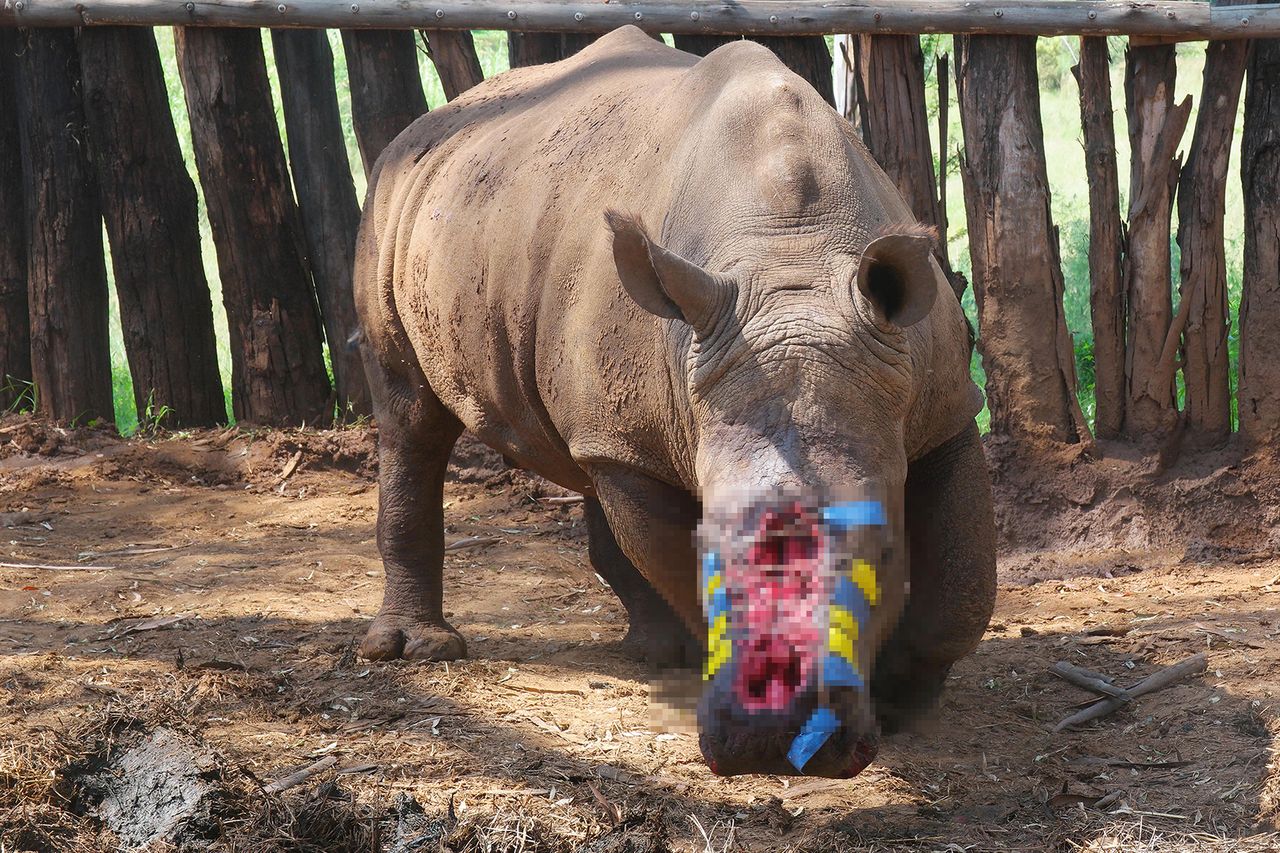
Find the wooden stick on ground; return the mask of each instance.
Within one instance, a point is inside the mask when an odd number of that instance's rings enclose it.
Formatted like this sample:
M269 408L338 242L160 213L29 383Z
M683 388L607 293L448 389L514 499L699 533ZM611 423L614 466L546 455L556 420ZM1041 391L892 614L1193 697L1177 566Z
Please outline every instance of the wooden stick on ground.
M114 570L116 566L100 565L70 565L48 564L35 564L0 562L0 568L11 569L43 570L54 571L107 571Z
M541 497L537 499L540 503L548 505L569 505L581 503L585 500L582 495L571 495L567 496L559 496Z
M458 540L445 546L444 550L448 552L497 543L500 539L489 536L473 536Z
M337 758L331 755L325 757L302 769L279 779L265 786L263 790L267 793L278 793L300 785L315 775L336 765Z
M1140 696L1162 689L1207 669L1207 660L1205 655L1201 653L1158 671L1126 691L1130 701ZM1055 726L1054 733L1109 714L1123 706L1127 700L1112 696L1108 697L1064 719Z
M1051 672L1058 677L1092 692L1117 699L1123 702L1129 702L1133 697L1129 692L1112 684L1106 677L1099 673L1077 667L1064 661L1059 661L1052 667Z

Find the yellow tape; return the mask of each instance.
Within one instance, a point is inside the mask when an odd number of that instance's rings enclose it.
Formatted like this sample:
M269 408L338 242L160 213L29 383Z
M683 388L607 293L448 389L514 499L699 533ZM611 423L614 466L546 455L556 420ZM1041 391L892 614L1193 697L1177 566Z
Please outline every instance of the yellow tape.
M730 638L726 636L728 627L728 613L723 613L718 616L711 627L708 637L708 646L706 666L704 670L704 678L709 679L713 677L721 666L729 660L732 654L732 644Z
M831 626L839 629L849 636L851 640L856 641L859 635L859 628L857 621L852 612L845 608L834 604L829 611Z
M705 591L705 600L709 602L718 588L723 584L722 573L717 572L713 574L708 578Z
M853 582L860 587L868 603L873 606L877 604L880 596L880 591L875 570L869 563L861 560L853 560L850 571Z
M852 664L856 664L854 653L855 636L852 636L833 623L828 629L828 645L830 650Z

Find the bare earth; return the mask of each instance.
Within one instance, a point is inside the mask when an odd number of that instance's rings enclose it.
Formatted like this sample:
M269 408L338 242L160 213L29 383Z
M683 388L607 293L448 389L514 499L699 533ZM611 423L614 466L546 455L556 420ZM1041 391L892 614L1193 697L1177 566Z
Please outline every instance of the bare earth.
M547 850L995 850L1276 849L1279 813L1280 565L1259 529L1244 550L1224 546L1013 552L1003 559L998 611L980 649L956 668L940 710L916 732L887 741L874 765L853 781L712 776L700 760L695 737L649 703L646 673L622 654L625 613L588 566L581 507L537 500L565 493L464 443L446 491L446 540L489 539L448 553L445 606L469 643L471 660L445 665L370 664L354 659L353 645L378 608L382 578L374 537L376 494L374 432L210 432L124 442L93 430L64 433L23 420L0 421L0 562L60 566L60 570L0 567L0 849L112 849L114 841L74 793L74 762L91 751L86 734L125 717L195 735L239 778L268 782L331 755L335 764L284 793L253 801L265 828L231 821L222 827L226 849ZM1048 674L1058 659L1111 674L1124 685L1202 650L1209 670L1076 731L1054 734L1051 726L1090 696ZM314 816L331 808L338 834L319 838Z

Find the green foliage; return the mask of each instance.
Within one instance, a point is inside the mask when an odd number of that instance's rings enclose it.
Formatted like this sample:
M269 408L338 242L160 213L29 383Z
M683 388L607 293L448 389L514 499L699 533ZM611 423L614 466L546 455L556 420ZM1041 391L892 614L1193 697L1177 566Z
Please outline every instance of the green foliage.
M3 383L0 383L0 395L7 397L12 396L13 400L4 410L5 414L25 413L33 413L38 405L38 390L36 384L32 381L19 379L6 374Z
M137 426L137 433L149 437L155 437L167 426L166 421L174 414L174 410L166 404L156 405L154 399L154 390L148 393L147 402L143 412L139 416Z

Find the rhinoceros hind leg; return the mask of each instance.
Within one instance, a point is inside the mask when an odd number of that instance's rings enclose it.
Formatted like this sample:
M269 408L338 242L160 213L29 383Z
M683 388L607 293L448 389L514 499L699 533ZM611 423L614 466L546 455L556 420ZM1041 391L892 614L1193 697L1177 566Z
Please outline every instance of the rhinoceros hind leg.
M899 624L877 658L872 688L877 714L886 733L898 729L935 704L954 662L974 650L986 629L994 606L996 589L995 533L990 482L977 428L973 425L910 466L906 484L905 511L910 563L910 596Z
M439 402L420 373L407 360L399 363L411 376L387 373L376 363L368 365L379 428L379 505L377 539L385 570L384 599L380 610L359 646L359 655L370 660L404 659L440 661L466 657L466 645L460 634L446 621L443 611L443 487L450 453L462 429L460 422Z
M629 654L653 667L664 669L697 665L701 650L699 644L668 603L641 574L619 546L598 499L587 497L583 506L588 533L589 557L594 570L610 585L628 612L629 627L623 646Z

